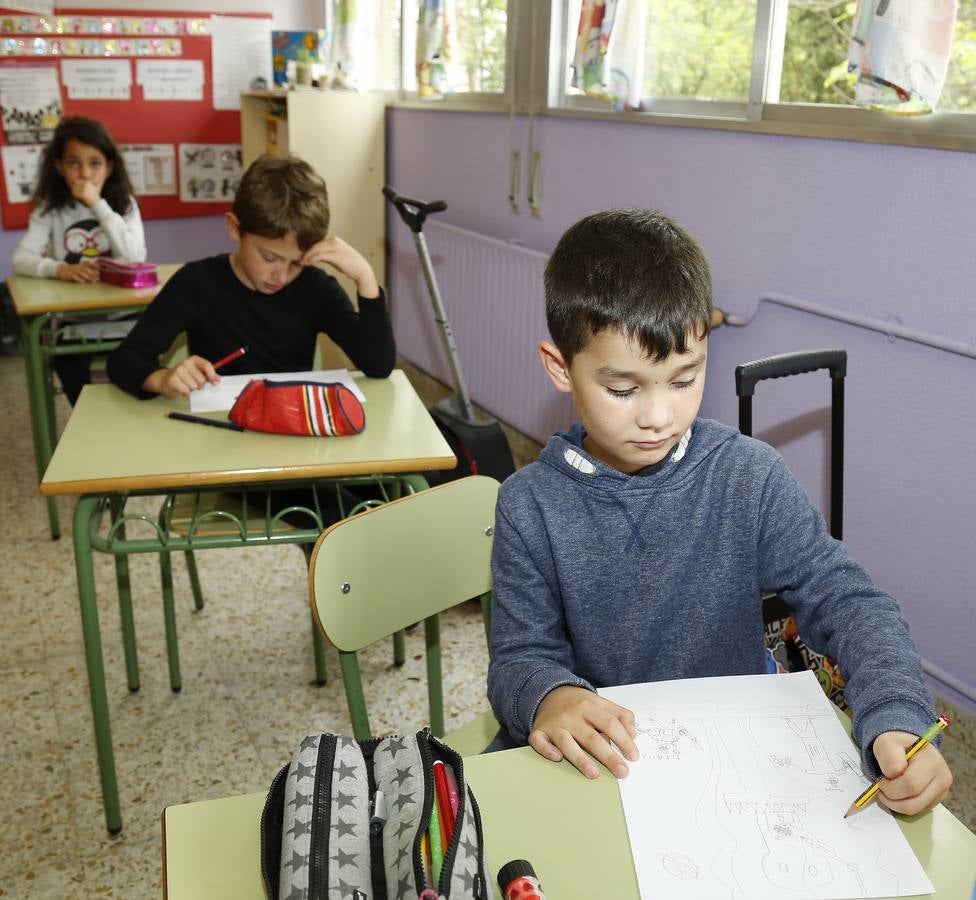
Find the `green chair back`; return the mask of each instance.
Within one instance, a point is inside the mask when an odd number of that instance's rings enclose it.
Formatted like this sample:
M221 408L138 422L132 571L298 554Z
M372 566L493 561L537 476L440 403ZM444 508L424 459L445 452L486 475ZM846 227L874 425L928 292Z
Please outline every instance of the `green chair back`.
M438 613L469 599L482 596L484 609L489 609L491 582L490 563L498 482L485 476L471 476L402 498L341 521L324 532L316 543L310 565L310 592L313 617L326 638L338 649L354 733L360 741L371 737L356 651L419 621L425 624L430 725L436 735L444 735Z

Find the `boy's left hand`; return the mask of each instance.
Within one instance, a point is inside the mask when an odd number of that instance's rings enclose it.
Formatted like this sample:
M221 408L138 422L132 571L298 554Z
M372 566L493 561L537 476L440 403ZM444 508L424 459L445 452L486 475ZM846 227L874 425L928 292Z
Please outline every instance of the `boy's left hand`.
M311 265L317 263L325 263L352 280L356 283L358 295L366 299L371 299L379 296L379 287L374 273L368 261L353 247L337 236L330 236L316 243L306 251L301 260L302 265Z
M880 733L873 743L872 750L885 778L881 784L878 799L886 807L894 812L910 815L931 809L945 798L953 781L953 776L944 758L935 746L928 744L916 753L910 760L906 760L905 753L918 739L914 734L898 731Z

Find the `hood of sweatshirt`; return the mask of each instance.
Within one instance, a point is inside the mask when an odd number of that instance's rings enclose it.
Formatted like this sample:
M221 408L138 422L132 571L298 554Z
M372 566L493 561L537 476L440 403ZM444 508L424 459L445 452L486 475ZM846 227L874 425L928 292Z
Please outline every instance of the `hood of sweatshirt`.
M633 474L627 474L609 466L592 456L583 449L583 439L586 433L582 424L577 422L569 430L557 433L550 438L539 457L539 462L552 468L580 483L584 487L601 491L645 491L649 488L676 487L695 474L695 470L722 447L740 436L736 429L710 419L696 419L692 427L682 438L675 450L661 461Z

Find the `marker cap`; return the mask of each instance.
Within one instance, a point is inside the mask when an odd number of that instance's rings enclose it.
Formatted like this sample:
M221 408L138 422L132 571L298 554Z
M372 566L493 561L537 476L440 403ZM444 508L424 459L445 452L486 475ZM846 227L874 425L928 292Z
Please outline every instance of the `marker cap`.
M518 859L509 862L500 868L497 878L500 889L503 893L508 885L515 879L521 877L526 877L537 878L534 868L527 860Z

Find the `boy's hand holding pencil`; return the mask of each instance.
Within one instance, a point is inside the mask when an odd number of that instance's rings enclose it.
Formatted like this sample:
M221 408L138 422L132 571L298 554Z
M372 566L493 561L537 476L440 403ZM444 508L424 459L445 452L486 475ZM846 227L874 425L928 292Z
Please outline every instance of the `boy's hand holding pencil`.
M911 815L931 809L943 800L951 787L953 777L947 763L937 748L930 743L949 723L945 716L919 738L914 734L898 731L884 732L875 739L872 749L884 777L874 784L876 800L893 812ZM871 788L857 799L846 815L852 815L872 798L862 801Z
M218 370L247 353L247 347L240 347L214 363L193 354L173 368L162 368L150 374L142 385L145 390L160 394L168 398L184 397L208 383L215 384L220 381Z

